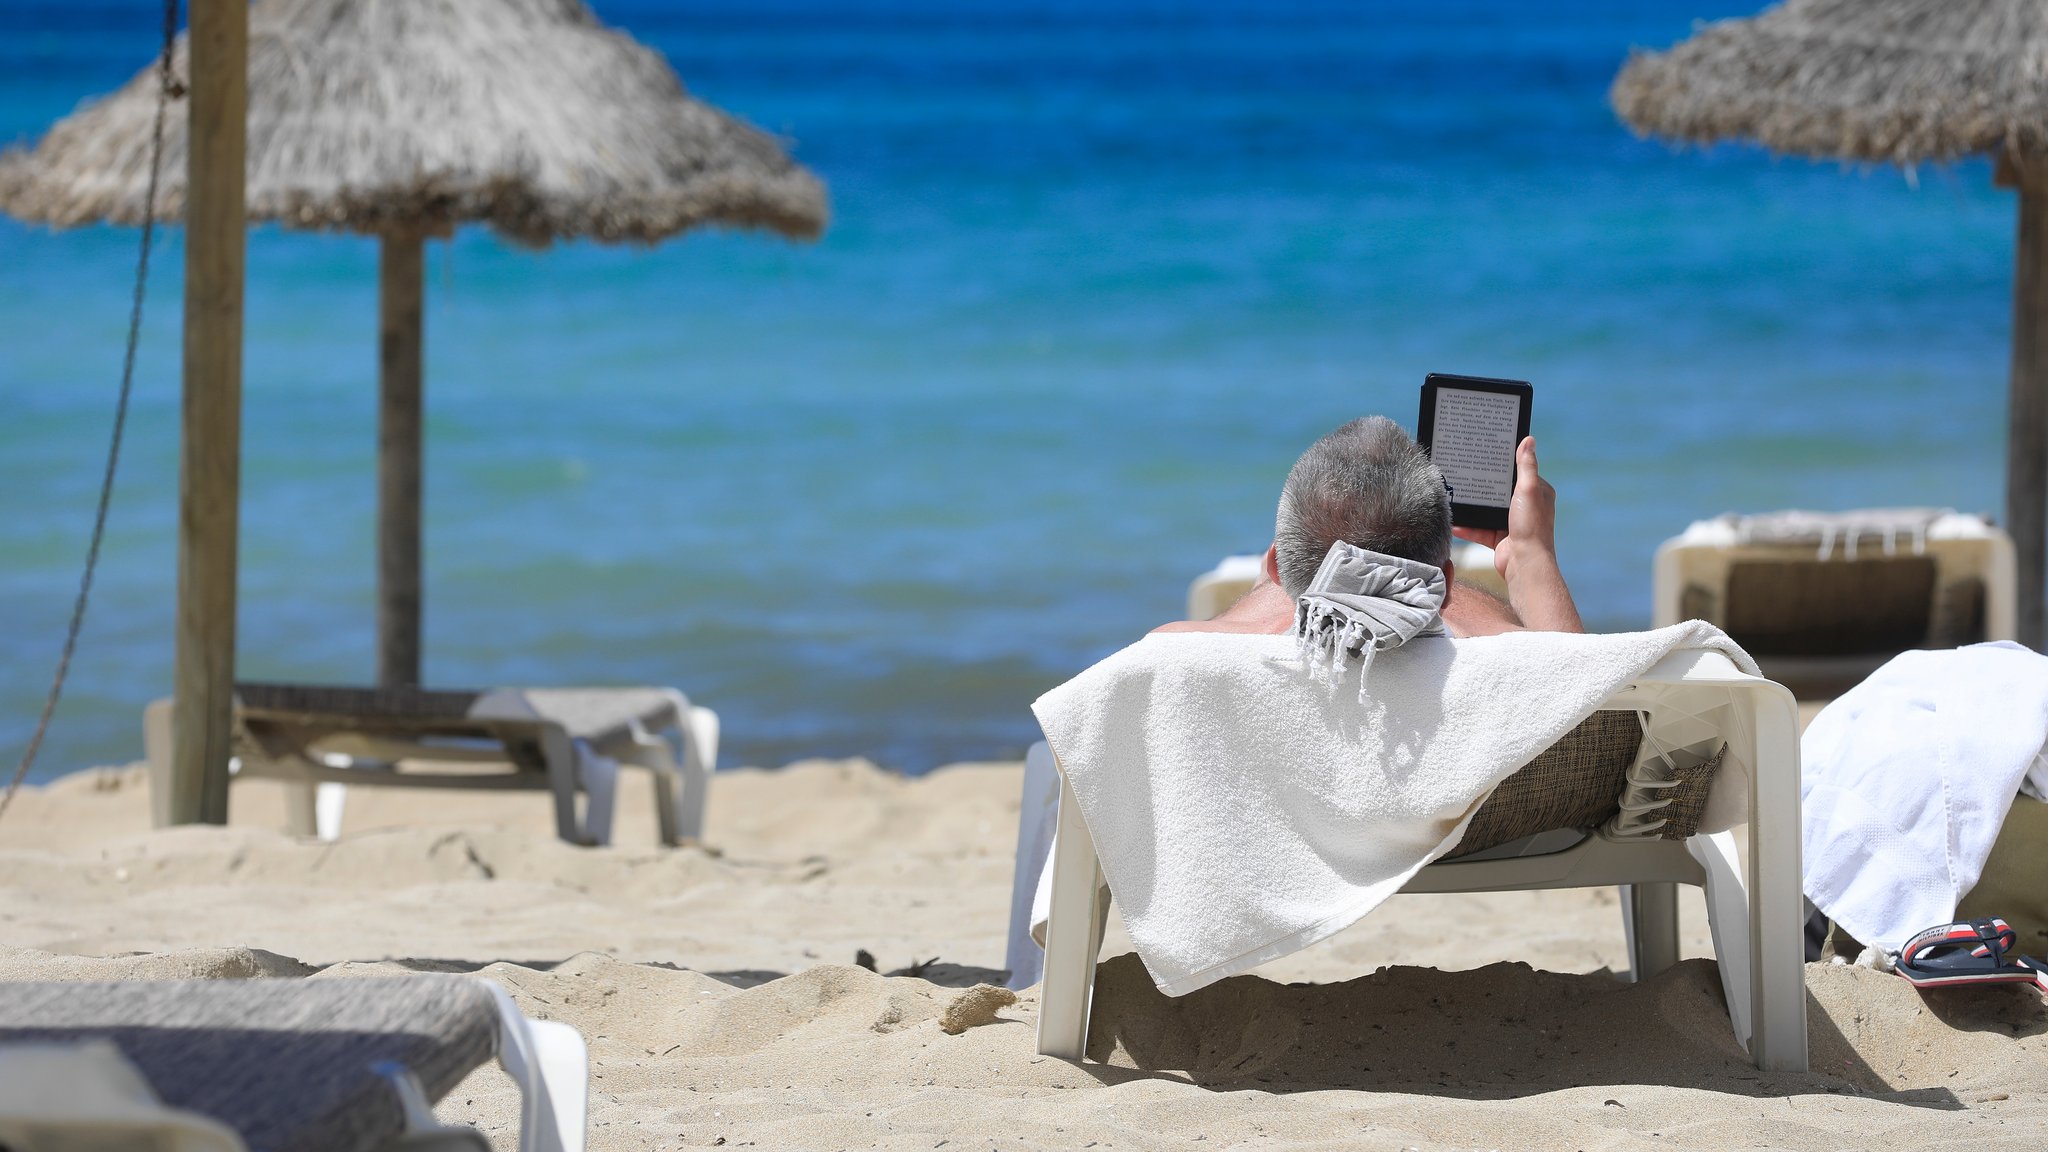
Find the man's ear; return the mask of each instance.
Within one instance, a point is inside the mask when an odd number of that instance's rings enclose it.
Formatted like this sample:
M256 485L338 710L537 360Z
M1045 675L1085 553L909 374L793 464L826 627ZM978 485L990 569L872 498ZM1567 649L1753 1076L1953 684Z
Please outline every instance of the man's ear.
M1456 585L1455 563L1448 559L1441 566L1445 575L1447 587L1446 598L1448 599L1449 593Z
M1264 553L1262 565L1264 573L1269 580L1277 585L1281 583L1277 563L1277 544L1272 544Z

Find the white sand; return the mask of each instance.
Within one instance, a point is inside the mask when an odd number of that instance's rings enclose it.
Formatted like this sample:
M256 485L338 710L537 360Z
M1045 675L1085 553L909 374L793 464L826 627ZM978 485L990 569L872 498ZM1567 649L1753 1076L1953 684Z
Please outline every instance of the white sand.
M82 774L24 795L0 825L0 979L238 976L335 978L420 970L477 970L506 984L530 1014L576 1024L593 1048L592 1147L931 1148L1901 1148L2040 1149L2048 1140L2048 1005L2025 987L1923 997L1892 976L1811 966L1813 1073L1762 1077L1732 1044L1711 962L1694 960L1640 987L1611 979L1626 960L1612 891L1403 898L1325 945L1177 1001L1158 996L1132 957L1104 963L1091 1062L1080 1067L1034 1055L1035 992L1010 1005L961 997L1001 968L1018 776L1015 766L961 767L909 782L856 762L721 774L714 786L706 849L656 850L644 783L632 779L620 802L625 847L585 851L554 842L544 797L355 791L346 838L326 847L282 836L277 793L261 782L236 786L234 827L150 832L139 774ZM479 1123L508 1149L515 1094L498 1071L475 1073L440 1106L443 1117ZM887 971L938 957L921 978L881 976L850 965L863 948ZM1686 905L1687 955L1707 955L1703 915L1695 898ZM1129 950L1114 925L1106 955Z

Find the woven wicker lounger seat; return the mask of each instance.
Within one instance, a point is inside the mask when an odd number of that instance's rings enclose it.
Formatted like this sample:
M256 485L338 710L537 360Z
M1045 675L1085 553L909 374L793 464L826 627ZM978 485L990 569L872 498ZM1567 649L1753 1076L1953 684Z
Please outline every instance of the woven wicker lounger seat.
M1641 759L1645 737L1642 721L1633 711L1597 711L1529 763L1505 779L1477 811L1457 847L1442 857L1446 860L1489 858L1552 851L1623 819L1622 802L1641 790L1632 788L1628 773ZM1656 839L1684 841L1696 833L1725 748L1707 757L1678 751L1668 757L1673 786L1639 798L1667 802L1654 810Z

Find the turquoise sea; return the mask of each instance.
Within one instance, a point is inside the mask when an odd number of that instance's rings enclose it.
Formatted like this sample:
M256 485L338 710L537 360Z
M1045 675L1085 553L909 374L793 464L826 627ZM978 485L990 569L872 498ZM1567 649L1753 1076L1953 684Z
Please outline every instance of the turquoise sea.
M672 683L724 714L728 765L858 753L913 773L959 759L1016 756L1033 736L1033 697L1180 610L1186 582L1224 553L1263 548L1285 468L1312 437L1353 415L1381 411L1411 423L1421 377L1432 369L1531 379L1544 469L1560 489L1562 559L1590 623L1609 630L1648 624L1651 550L1693 518L1729 510L1929 503L1998 510L2014 207L1980 162L1908 175L1635 140L1605 106L1605 87L1633 45L1662 46L1757 0L1448 0L1433 4L1089 0L597 0L598 15L663 50L695 93L782 134L831 187L835 220L820 244L729 234L691 236L656 248L516 250L475 229L429 249L426 675L433 684ZM249 241L240 665L244 677L360 682L372 669L375 248L368 239L262 230ZM103 227L56 235L0 220L0 757L10 769L39 708L77 583L113 404L137 232ZM181 247L171 232L152 277L136 399L100 580L74 674L38 776L139 756L141 705L170 688ZM85 96L114 88L151 59L159 9L147 0L11 0L0 8L0 142L32 140Z

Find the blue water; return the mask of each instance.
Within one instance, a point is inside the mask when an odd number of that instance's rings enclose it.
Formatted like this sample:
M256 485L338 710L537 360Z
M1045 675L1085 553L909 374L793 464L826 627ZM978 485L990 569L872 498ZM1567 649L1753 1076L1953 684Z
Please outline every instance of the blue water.
M1179 611L1187 580L1226 552L1263 548L1280 478L1305 443L1348 417L1378 410L1408 421L1429 370L1516 376L1536 383L1535 429L1561 501L1560 553L1589 622L1611 630L1647 624L1652 548L1691 519L1727 510L1914 502L1998 510L2014 206L1980 162L1904 175L1635 140L1605 106L1605 88L1632 45L1663 46L1744 3L1474 0L1420 4L599 0L598 14L664 51L695 93L783 134L831 187L835 219L815 246L750 235L695 235L657 248L516 250L473 228L429 250L426 677L433 683L674 683L725 715L729 763L776 764L811 754L865 754L903 770L1018 753L1035 733L1026 705L1041 691ZM249 243L240 670L244 677L360 681L372 674L375 250L370 240L263 229ZM55 235L0 220L0 751L11 766L47 686L83 553L113 399L136 232L102 227ZM138 756L140 706L170 687L181 247L171 232L152 280L137 397L93 613L39 776ZM13 0L0 8L0 142L32 140L85 96L114 88L151 58L157 9L146 0Z

